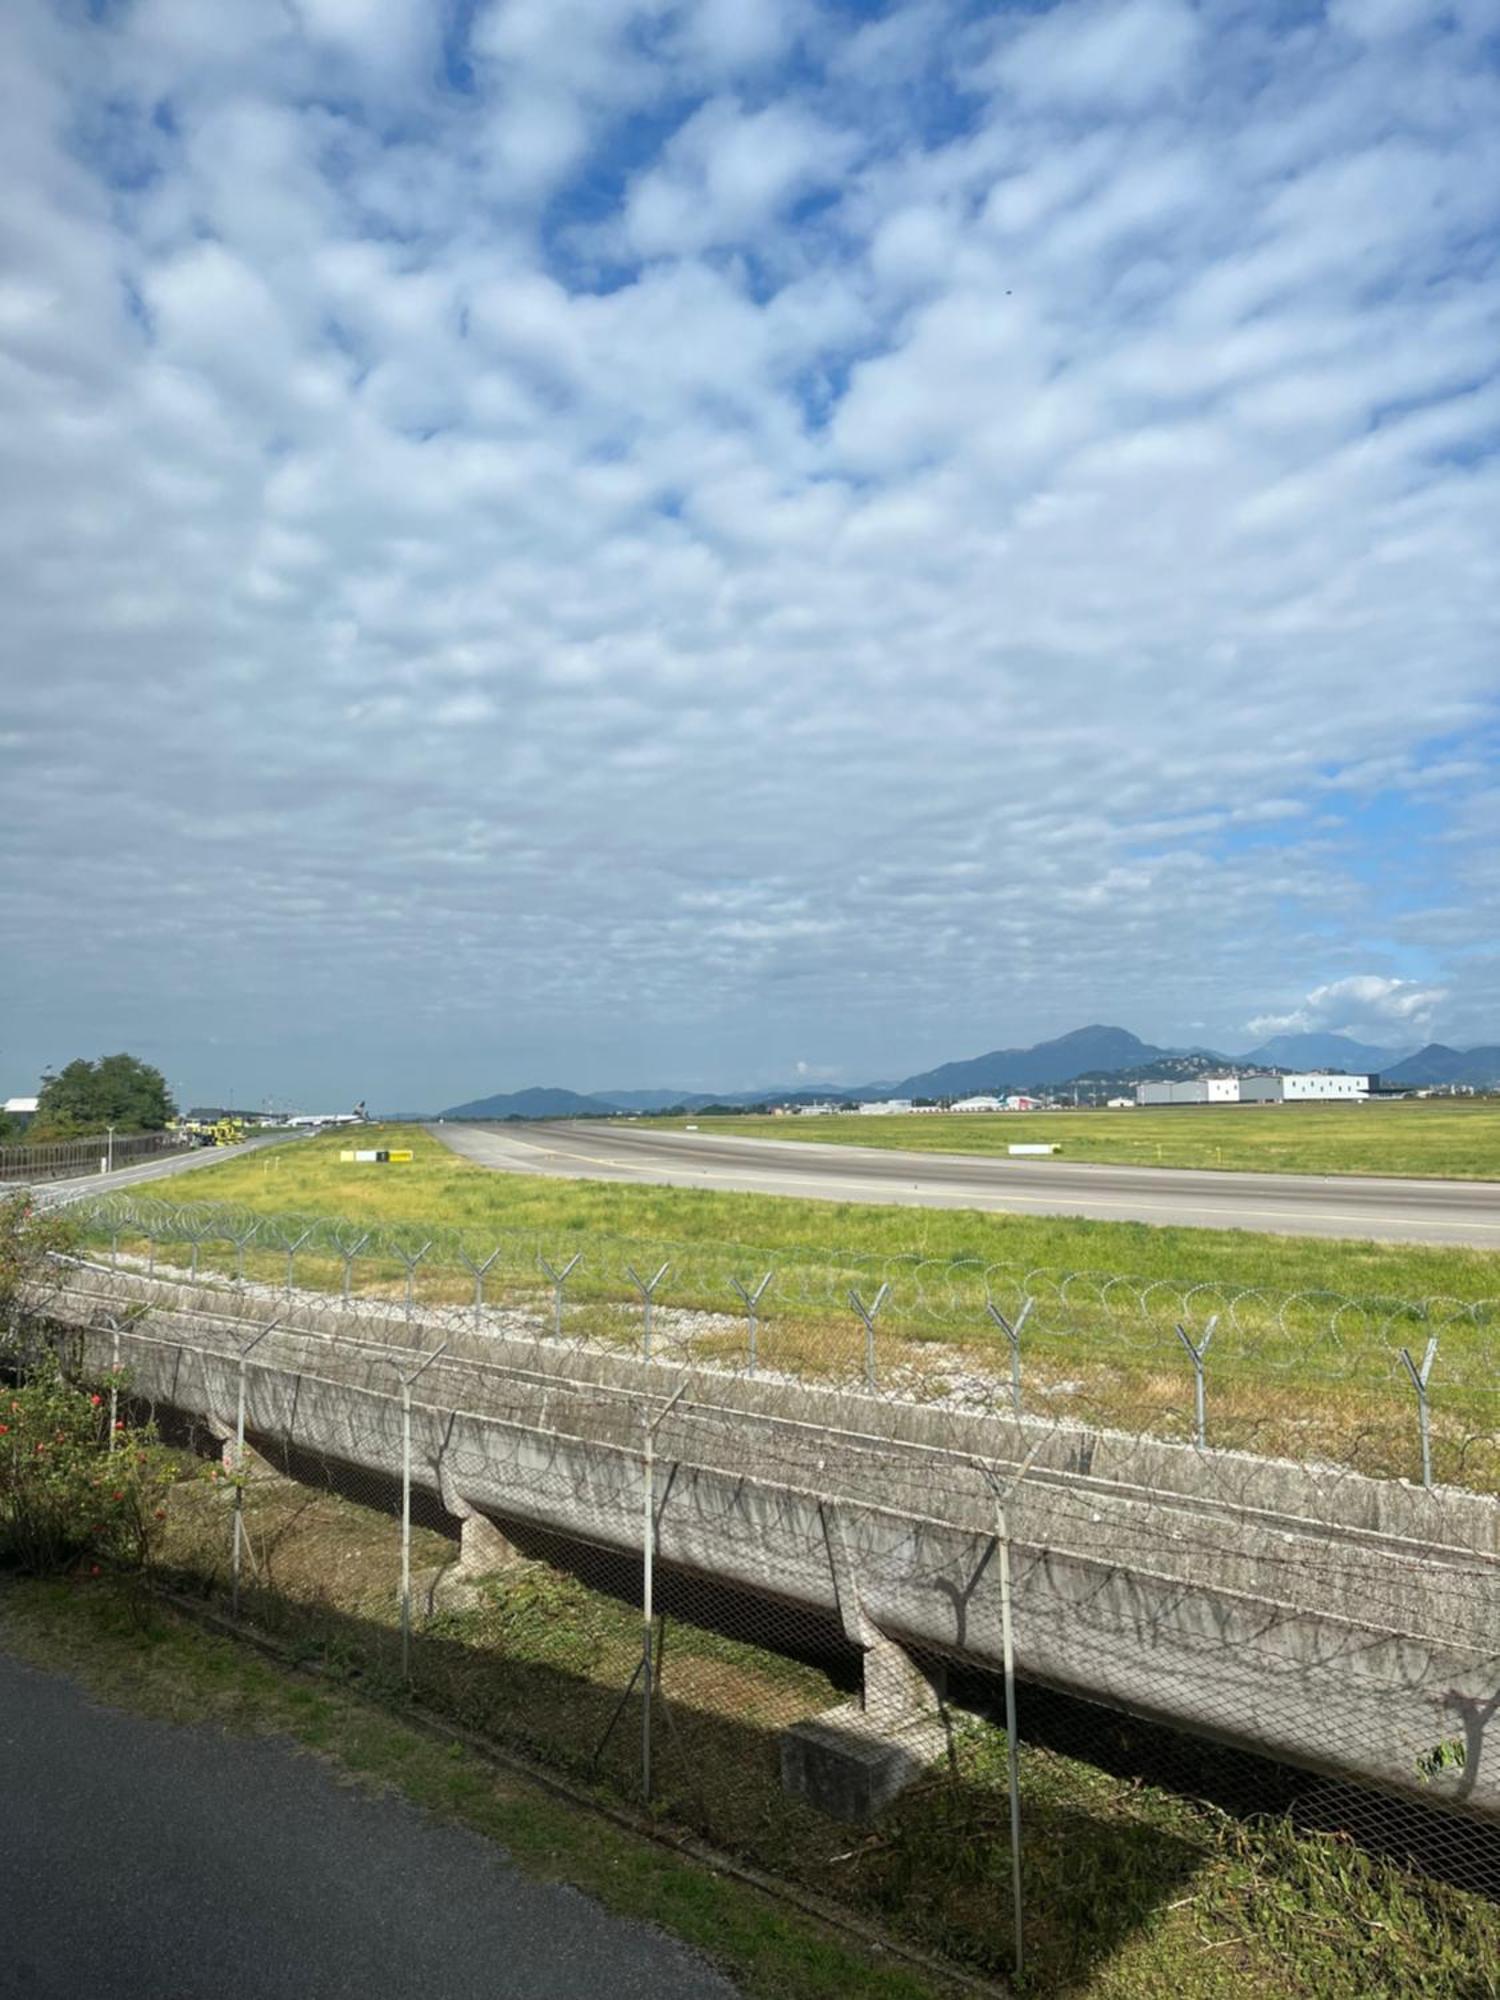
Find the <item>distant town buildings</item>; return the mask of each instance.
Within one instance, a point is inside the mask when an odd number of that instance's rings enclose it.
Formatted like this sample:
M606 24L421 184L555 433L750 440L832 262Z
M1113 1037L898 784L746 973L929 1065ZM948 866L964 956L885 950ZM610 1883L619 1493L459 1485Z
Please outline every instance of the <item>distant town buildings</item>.
M1044 1108L1043 1100L1026 1094L1016 1093L1002 1097L986 1094L976 1095L949 1102L902 1099L875 1100L841 1105L827 1102L818 1102L786 1107L775 1107L772 1115L825 1116L844 1110L863 1116L916 1116L961 1112L965 1113L1033 1111Z

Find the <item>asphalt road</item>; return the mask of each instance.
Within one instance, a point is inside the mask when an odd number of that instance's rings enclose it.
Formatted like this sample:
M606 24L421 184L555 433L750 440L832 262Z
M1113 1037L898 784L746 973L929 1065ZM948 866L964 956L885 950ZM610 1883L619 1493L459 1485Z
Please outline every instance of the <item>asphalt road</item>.
M73 1200L129 1188L147 1182L169 1179L274 1145L290 1143L307 1135L277 1132L230 1147L208 1147L169 1151L108 1174L95 1174L63 1179L36 1182L31 1191L43 1206L64 1205Z
M695 1954L646 1926L614 1917L575 1890L527 1879L479 1834L432 1820L405 1802L342 1785L332 1769L281 1740L235 1738L209 1727L171 1725L94 1704L77 1685L0 1653L0 1995L7 2000L472 2000L574 2000L593 1993L626 2000L734 2000L734 1988Z
M1217 1172L1070 1163L1064 1160L920 1154L826 1144L748 1139L705 1131L690 1133L599 1123L546 1123L534 1125L433 1125L428 1129L465 1157L496 1170L839 1201L1053 1215L1203 1228L1232 1228L1283 1234L1500 1249L1500 1183L1485 1183Z

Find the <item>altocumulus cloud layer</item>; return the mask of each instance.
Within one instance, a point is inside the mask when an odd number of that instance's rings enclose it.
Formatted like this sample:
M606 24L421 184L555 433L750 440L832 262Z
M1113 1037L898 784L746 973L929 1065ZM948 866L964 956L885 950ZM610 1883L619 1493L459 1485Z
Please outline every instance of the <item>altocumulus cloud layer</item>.
M746 0L15 0L2 11L5 703L4 1072L10 1089L82 1048L150 1047L190 1092L353 1093L418 1104L523 1081L753 1083L807 1064L872 1075L1102 1017L1163 1037L1244 1045L1252 1018L1494 1038L1500 1013L1500 832L1494 778L1500 438L1500 0L1063 0L1048 8Z

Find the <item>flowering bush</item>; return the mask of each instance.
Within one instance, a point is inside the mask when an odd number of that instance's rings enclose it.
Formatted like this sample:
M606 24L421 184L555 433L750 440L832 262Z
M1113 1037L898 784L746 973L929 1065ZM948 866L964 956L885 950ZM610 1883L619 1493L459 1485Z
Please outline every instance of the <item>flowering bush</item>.
M148 1426L111 1425L108 1395L67 1380L51 1361L14 1388L0 1385L0 1563L40 1574L80 1566L88 1573L147 1567L164 1519L166 1493L179 1477L178 1464Z
M23 1287L32 1293L47 1280L53 1256L74 1247L78 1229L66 1212L39 1208L31 1194L23 1190L0 1197L0 1313L11 1331Z

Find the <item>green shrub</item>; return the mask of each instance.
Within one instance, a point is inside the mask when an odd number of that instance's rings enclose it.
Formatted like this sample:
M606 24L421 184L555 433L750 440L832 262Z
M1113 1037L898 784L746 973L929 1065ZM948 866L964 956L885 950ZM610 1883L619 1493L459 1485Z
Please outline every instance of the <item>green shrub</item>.
M70 1382L50 1359L17 1386L0 1389L0 1564L43 1575L77 1567L96 1574L105 1568L139 1572L148 1566L163 1523L167 1492L180 1475L176 1458L157 1441L153 1428L117 1421L112 1431L108 1392Z

